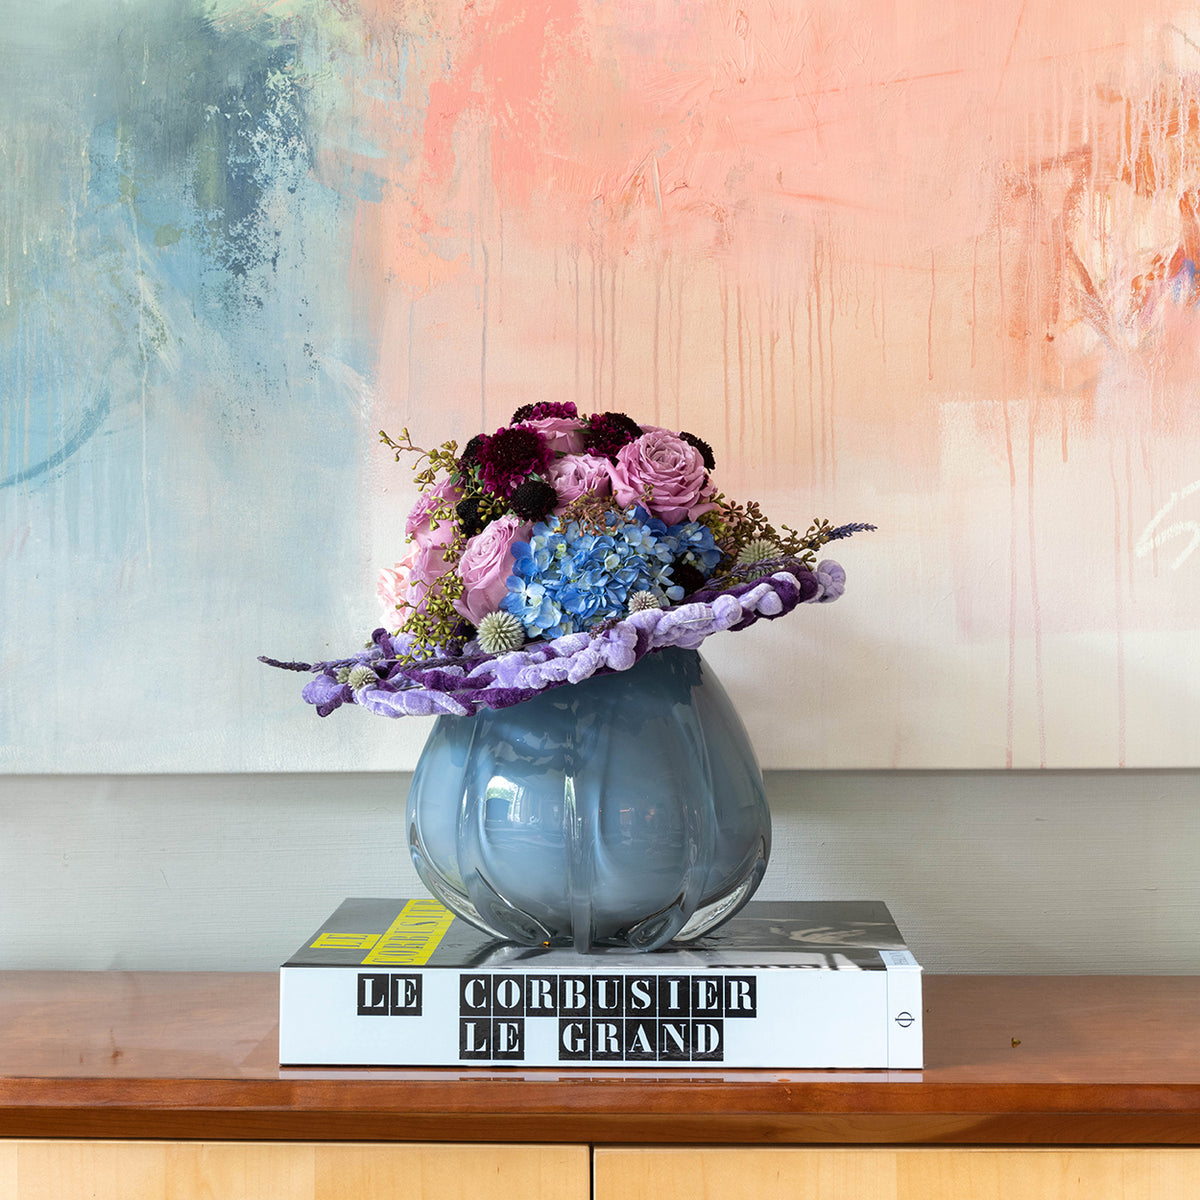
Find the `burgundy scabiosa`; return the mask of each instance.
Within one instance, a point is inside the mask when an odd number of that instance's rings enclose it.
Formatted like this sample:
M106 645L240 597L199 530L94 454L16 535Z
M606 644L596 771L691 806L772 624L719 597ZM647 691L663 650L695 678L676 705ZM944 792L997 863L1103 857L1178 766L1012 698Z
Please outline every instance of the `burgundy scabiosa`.
M536 430L523 426L500 428L495 434L485 437L475 452L475 463L481 481L488 490L507 498L532 475L544 474L551 462L551 450L545 438Z
M458 465L461 472L468 473L473 466L477 464L479 452L487 439L487 435L479 434L471 438L467 443L458 459Z
M680 439L689 444L700 453L705 467L710 472L715 469L715 456L711 447L707 442L697 436L683 430L679 435Z
M487 523L483 514L483 503L480 496L468 496L458 503L455 510L457 522L464 537L469 538L482 531Z
M523 405L513 413L510 424L516 424L548 418L571 419L578 419L578 409L573 401L565 402L544 402Z
M615 462L620 448L641 436L643 431L638 424L625 414L617 412L606 412L591 415L586 422L584 432L584 446L587 453Z

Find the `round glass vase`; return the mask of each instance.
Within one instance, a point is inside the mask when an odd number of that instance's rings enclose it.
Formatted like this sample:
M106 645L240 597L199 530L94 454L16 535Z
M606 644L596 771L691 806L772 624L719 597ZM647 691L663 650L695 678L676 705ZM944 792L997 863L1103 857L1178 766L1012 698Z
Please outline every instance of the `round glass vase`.
M669 648L647 655L629 670L555 688L509 708L437 718L416 767L406 807L410 852L419 877L434 896L458 915L488 932L525 945L573 946L579 952L614 946L646 951L699 936L731 917L759 886L770 852L770 816L758 763L741 720L717 678L696 650Z

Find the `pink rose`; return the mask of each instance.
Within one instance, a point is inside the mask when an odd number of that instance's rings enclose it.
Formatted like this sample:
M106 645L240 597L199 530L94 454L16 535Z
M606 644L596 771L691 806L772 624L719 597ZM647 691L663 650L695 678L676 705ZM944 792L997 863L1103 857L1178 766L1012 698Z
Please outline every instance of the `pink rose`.
M615 463L608 466L614 495L620 505L645 504L652 515L670 525L685 519L693 519L714 508L706 500L712 493L703 459L697 449L676 435L664 430L655 429L622 446ZM650 493L649 503L644 498L648 489Z
M423 612L430 586L454 565L446 561L444 553L455 537L455 523L449 519L438 519L437 529L432 528L434 509L456 505L462 493L446 479L432 489L422 493L406 518L406 530L412 549L402 562L382 569L377 587L378 595L385 608L385 623L389 629L396 629L412 610Z
M428 592L432 584L454 566L445 559L445 545L436 541L426 546L417 545L401 562L392 567L382 569L377 586L377 593L385 608L385 625L390 629L398 628L412 610L424 612Z
M607 497L611 488L609 465L605 459L585 454L570 454L553 461L546 474L546 479L557 491L559 502L554 512L560 513L567 504L585 494L590 493Z
M513 571L514 564L511 548L514 542L528 540L532 527L529 522L522 523L516 516L508 515L491 522L483 531L468 540L458 565L459 573L463 581L462 597L454 601L454 609L475 626L488 614L497 610L506 593L506 581Z
M407 560L392 567L385 567L381 569L377 585L377 594L383 607L382 624L391 632L397 630L404 621L405 613L398 608L400 604L406 602L408 586L408 574L409 564Z
M542 434L553 452L564 454L574 454L582 452L584 448L584 422L578 418L562 417L544 417L522 421L520 425L536 430Z

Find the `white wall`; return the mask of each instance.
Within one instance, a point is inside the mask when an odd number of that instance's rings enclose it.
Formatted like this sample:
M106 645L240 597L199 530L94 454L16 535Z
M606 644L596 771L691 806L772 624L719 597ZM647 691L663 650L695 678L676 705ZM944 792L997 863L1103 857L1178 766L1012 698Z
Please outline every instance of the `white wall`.
M768 772L776 845L759 898L881 898L888 902L922 962L933 972L1070 973L1200 973L1200 771L1081 772ZM407 775L0 776L0 968L274 970L346 895L424 895L407 858L403 819Z

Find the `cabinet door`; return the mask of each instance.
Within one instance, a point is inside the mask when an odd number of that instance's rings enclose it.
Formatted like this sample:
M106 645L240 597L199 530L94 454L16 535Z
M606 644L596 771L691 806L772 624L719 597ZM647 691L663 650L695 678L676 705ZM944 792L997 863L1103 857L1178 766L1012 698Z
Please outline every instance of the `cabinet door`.
M7 1200L164 1200L478 1200L589 1200L589 1151L587 1146L392 1144L23 1141L0 1141L0 1196Z
M672 1149L597 1149L594 1158L595 1200L1196 1200L1200 1195L1200 1149L894 1149L722 1148Z

